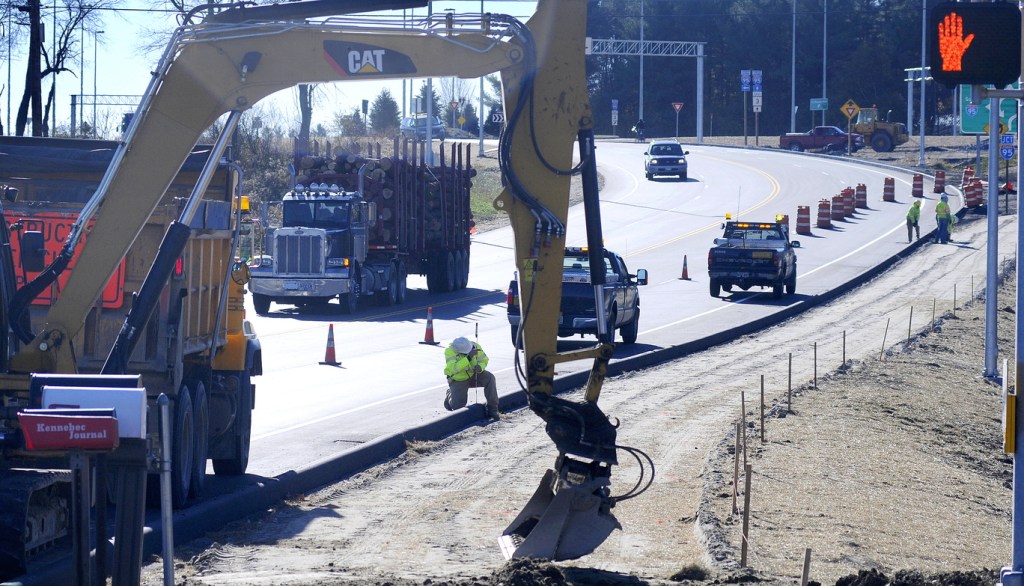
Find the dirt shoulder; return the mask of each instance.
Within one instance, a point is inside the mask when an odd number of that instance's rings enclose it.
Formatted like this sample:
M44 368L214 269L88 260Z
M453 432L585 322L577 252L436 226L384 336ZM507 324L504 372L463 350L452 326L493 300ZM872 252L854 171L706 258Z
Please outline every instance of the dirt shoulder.
M985 222L973 219L958 224L953 246L928 245L880 277L840 299L755 335L655 368L607 380L601 396L602 410L621 421L617 443L643 449L658 465L654 485L642 495L613 509L622 527L590 556L556 565L504 562L495 539L527 501L555 454L541 420L527 410L505 414L500 422L467 430L441 442L414 446L402 457L312 494L298 495L279 506L176 549L178 584L665 584L685 576L708 582L747 580L792 584L800 572L805 549L811 548L811 579L825 584L859 572L903 573L900 583L922 583L932 573L1000 567L1010 556L1010 460L1000 451L999 387L983 379L984 303L967 304L968 291L980 293L985 264ZM747 412L748 461L753 465L748 568L739 568L741 520L731 511L734 431L743 399ZM1003 289L998 310L1001 357L1013 353L1013 281ZM635 483L639 467L625 459L613 473L612 493L621 494ZM1015 250L1015 217L1001 218L1002 250ZM769 409L761 444L758 401L762 375ZM146 566L143 584L161 584L159 562ZM795 390L791 413L784 408L790 379ZM938 327L930 332L932 310Z

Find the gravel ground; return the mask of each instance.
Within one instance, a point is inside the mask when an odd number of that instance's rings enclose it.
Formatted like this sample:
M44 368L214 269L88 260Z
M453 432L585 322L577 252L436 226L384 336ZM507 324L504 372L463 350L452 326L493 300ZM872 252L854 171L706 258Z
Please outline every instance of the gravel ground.
M622 421L618 443L642 448L658 463L656 481L646 493L615 508L622 527L589 557L556 565L530 562L504 563L494 538L524 504L554 456L540 420L527 410L506 414L499 423L473 428L435 444L412 446L405 456L312 494L301 496L177 549L178 584L481 584L663 584L681 581L716 583L751 581L782 584L798 583L806 550L810 548L810 580L824 584L993 584L1010 554L1010 459L1000 450L1000 386L980 376L984 365L984 304L967 298L980 296L985 264L985 222L974 216L958 224L953 246L928 245L880 277L840 299L766 331L660 367L607 380L602 393L601 408ZM746 410L746 455L752 469L747 564L742 568L742 518L732 510L735 432L743 394ZM1013 353L1015 275L1002 286L998 306L1000 358ZM621 493L634 483L638 469L625 461L616 469L613 493ZM1016 250L1015 216L1001 217L1001 250ZM143 584L161 584L159 560L145 567ZM763 444L757 402L762 379L767 402ZM743 478L736 502L744 508Z

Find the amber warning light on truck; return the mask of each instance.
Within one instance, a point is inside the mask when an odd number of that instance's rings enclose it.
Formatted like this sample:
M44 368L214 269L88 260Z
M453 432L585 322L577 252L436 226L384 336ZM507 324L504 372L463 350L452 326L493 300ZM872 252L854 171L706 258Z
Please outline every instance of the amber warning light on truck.
M947 2L938 5L933 9L929 37L929 59L933 78L949 87L954 87L959 84L980 85L991 84L1001 88L1018 79L1021 73L1021 13L1016 4L1005 2L973 3L959 3Z

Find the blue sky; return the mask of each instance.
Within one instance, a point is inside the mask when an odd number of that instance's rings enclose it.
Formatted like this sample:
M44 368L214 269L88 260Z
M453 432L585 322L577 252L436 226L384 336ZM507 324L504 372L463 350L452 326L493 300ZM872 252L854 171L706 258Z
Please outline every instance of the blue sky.
M57 126L67 126L71 122L71 94L92 95L95 80L96 93L102 95L135 95L144 93L149 81L149 72L154 69L160 56L158 52L143 53L141 47L153 30L171 31L177 25L173 16L140 10L152 7L154 3L141 0L126 0L122 7L129 10L103 13L102 33L95 44L93 34L86 34L84 41L84 76L81 80L76 76L80 67L77 61L72 66L75 75L68 73L60 75L57 82ZM350 82L321 88L321 99L316 108L318 115L313 122L328 125L335 111L351 112L359 106L362 99L372 100L387 86L396 100L403 94L401 80L389 82ZM10 90L3 92L9 99L0 98L0 108L4 113L0 120L9 129L8 118L13 123L23 89L24 55L15 48L14 59L9 62L9 70L0 73L8 78L1 81ZM510 14L525 20L533 13L536 3L531 0L483 1L484 11ZM435 14L450 8L459 13L478 13L481 8L480 0L433 1L432 10ZM272 106L286 117L297 116L293 90L269 97ZM132 111L131 107L111 107L104 113L101 105L96 113L99 120L119 120L122 112ZM411 16L426 17L426 8L410 12ZM86 107L85 120L92 119L91 107ZM414 87L419 88L423 80L413 80ZM49 81L45 81L43 92L49 91ZM473 82L471 86L476 90L480 84Z

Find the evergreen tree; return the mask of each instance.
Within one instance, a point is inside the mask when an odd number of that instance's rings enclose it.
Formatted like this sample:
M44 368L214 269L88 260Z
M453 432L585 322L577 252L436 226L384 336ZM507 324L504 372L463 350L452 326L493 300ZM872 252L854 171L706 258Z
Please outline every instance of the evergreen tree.
M384 88L372 103L369 113L369 123L375 133L381 134L392 133L397 130L400 124L400 109L398 103L392 96L388 89Z
M447 109L443 107L440 99L435 89L431 86L431 94L430 98L433 105L432 113L436 116L440 116L444 120ZM420 113L425 113L427 104L427 83L424 82L418 95L420 99L422 109Z

